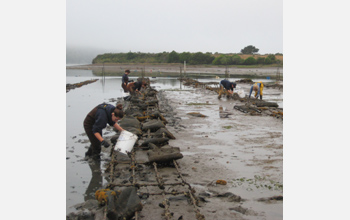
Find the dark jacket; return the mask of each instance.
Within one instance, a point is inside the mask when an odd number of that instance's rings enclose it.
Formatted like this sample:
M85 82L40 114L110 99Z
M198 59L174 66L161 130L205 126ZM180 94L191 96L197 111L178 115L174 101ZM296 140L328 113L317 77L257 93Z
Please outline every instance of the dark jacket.
M125 74L122 76L122 83L124 83L128 84L128 80L129 82L128 77L128 76L129 75Z
M112 121L112 117L111 115L115 108L115 106L108 104L104 103L97 106L92 110L89 112L84 121L84 126L92 126L92 132L94 133L98 132L102 137L102 130L107 126L107 122L112 127L115 123L116 122Z
M139 92L141 90L142 82L137 81L137 82L134 83L134 88L136 91L136 88Z
M233 88L235 88L236 87L236 83L231 82L227 80L223 80L220 82L226 90L232 90L233 92ZM233 87L232 86L233 84Z

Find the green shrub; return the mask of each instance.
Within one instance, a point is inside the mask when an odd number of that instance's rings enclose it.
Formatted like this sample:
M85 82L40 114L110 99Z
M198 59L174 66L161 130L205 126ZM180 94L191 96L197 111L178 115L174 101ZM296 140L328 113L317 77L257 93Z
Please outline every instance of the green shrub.
M258 57L257 59L257 63L260 64L264 64L265 58L263 57Z
M272 64L273 63L271 59L270 59L268 56L265 60L264 64Z
M212 62L213 65L221 65L221 60L220 56L218 57L216 57Z
M168 56L168 58L167 62L170 63L178 63L180 62L179 58L179 54L173 50Z
M244 63L244 59L243 59L238 55L233 55L232 58L232 64L236 65L240 65Z
M257 64L257 60L253 57L247 57L249 58L245 59L244 64L247 65L252 65Z
M270 58L273 63L274 61L275 63L276 59L275 55L271 55L273 54L269 55L268 54L268 58Z

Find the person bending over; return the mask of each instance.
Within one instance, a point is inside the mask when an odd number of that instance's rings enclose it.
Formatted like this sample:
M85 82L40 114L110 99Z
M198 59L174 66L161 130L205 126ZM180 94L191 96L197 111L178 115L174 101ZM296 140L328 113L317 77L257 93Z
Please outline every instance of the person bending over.
M220 89L218 98L220 99L222 94L224 93L224 89L227 90L228 93L232 95L234 90L235 87L236 89L236 83L228 81L229 80L223 79L225 80L221 80L219 84L220 85Z
M127 87L127 88L131 95L135 95L136 93L141 94L140 90L142 89L140 88L146 88L146 83L142 81L143 82L138 81L137 82L133 82L128 84Z
M249 97L250 99L252 91L254 90L255 94L254 97L257 99L260 95L260 99L262 100L263 92L264 85L263 84L261 81L257 82L253 85L252 85L250 90Z
M97 106L90 111L87 115L83 123L85 132L89 139L91 144L88 150L85 154L86 157L91 157L94 159L100 159L101 146L102 144L105 148L109 147L109 143L105 141L102 135L102 131L107 125L107 123L115 128L120 132L124 130L120 125L116 122L123 118L124 114L122 110L122 105L120 104L116 107L110 104L102 103Z

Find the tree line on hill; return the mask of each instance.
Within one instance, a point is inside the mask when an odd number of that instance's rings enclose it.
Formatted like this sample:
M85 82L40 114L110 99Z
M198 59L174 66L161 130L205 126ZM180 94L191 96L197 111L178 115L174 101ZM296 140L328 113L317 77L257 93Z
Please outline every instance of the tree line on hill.
M274 55L275 54L270 54L266 56L256 56L257 58L250 56L245 59L240 55L245 54L250 54L252 55L260 50L250 45L241 50L241 54L221 54L217 53L213 54L209 52L205 53L199 52L194 53L188 52L177 53L176 51L169 52L155 53L127 52L129 53L106 53L95 57L92 62L93 64L98 63L184 63L185 60L188 65L210 64L217 65L255 65L257 64L262 65L279 64L283 64L283 61L276 59L276 55L283 55L278 53Z

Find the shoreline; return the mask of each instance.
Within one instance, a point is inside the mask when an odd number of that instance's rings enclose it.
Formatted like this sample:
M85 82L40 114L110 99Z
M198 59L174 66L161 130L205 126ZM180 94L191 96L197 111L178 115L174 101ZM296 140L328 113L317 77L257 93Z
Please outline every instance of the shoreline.
M203 65L187 65L185 71L184 65L176 64L144 64L146 65L138 64L84 64L82 65L70 66L66 66L66 69L92 70L93 74L100 75L103 73L107 76L118 76L124 74L125 69L129 69L132 75L139 76L143 74L147 77L172 76L180 76L180 74L192 75L205 77L206 76L226 76L226 72L229 77L231 76L242 77L246 76L249 77L265 77L276 78L281 77L279 78L283 79L283 67L258 67L254 68L244 67L238 67L212 66L214 67Z

